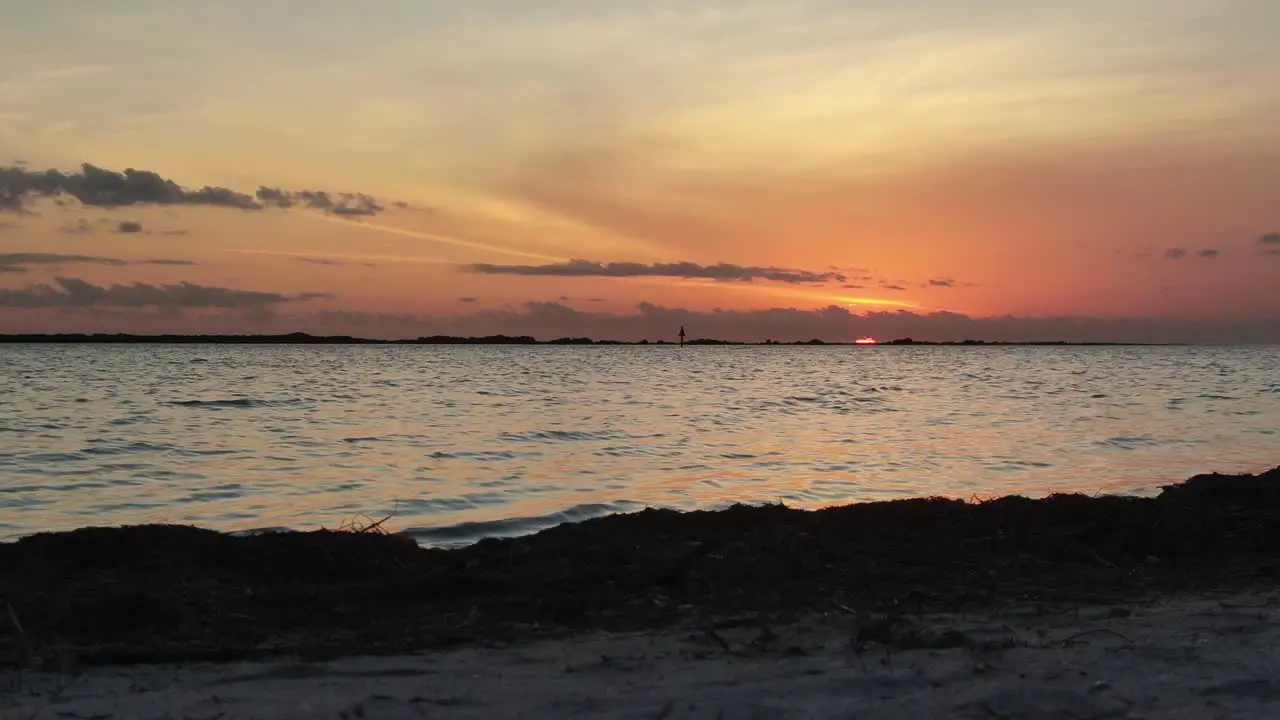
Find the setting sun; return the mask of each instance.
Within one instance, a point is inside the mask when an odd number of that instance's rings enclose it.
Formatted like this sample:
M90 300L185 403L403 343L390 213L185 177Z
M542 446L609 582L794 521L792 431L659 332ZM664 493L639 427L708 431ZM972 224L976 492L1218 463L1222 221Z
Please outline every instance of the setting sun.
M855 344L860 345L874 345L878 343L874 338L870 337L861 337L854 340Z

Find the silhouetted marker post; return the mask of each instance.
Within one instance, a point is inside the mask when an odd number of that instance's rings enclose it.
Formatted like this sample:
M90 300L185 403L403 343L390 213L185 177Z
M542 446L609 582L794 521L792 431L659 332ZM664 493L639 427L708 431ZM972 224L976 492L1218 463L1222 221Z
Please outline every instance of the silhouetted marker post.
M683 347L686 335L685 328L681 326L678 334L680 347Z

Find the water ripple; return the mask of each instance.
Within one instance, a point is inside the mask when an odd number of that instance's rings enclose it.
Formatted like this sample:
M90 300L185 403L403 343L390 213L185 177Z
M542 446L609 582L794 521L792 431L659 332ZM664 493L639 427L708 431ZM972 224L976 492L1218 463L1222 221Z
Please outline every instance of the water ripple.
M598 347L30 346L0 346L0 535L125 522L187 522L225 529L337 526L359 514L380 517L430 543L468 542L484 535L529 532L561 521L644 507L711 508L734 502L788 502L802 507L933 494L957 497L1061 491L1144 491L1197 472L1257 470L1280 461L1280 350L1273 348L834 348Z

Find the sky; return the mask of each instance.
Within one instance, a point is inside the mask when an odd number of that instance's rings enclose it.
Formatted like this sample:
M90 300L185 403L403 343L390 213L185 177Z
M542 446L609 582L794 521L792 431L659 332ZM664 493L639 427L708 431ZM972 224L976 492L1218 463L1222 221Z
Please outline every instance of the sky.
M747 340L878 338L1280 343L1280 4L1270 0L1086 0L1054 4L1003 0L681 0L400 0L338 1L0 0L0 321L0 332L317 332L379 337L499 334L669 340L683 323L691 336Z

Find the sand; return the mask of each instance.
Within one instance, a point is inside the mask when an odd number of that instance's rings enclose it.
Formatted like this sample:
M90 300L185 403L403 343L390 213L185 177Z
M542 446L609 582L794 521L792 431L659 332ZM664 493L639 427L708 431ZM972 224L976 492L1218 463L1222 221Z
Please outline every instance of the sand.
M1207 594L1194 596L1099 606L1012 606L984 613L904 615L894 621L837 608L780 627L766 627L749 615L708 630L691 627L622 634L596 633L568 638L380 657L354 657L319 663L283 658L271 661L95 667L79 674L15 672L0 703L0 718L186 718L192 720L251 718L623 718L665 719L904 718L1251 718L1280 716L1279 592Z

